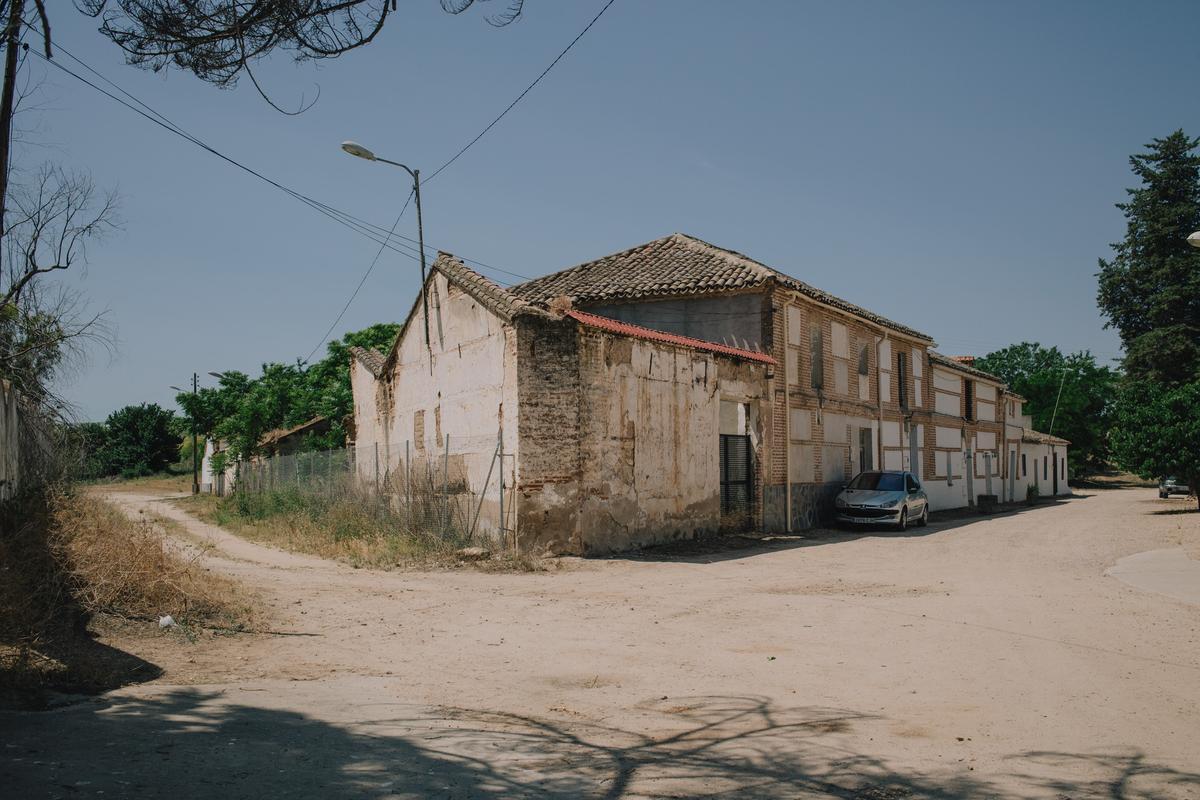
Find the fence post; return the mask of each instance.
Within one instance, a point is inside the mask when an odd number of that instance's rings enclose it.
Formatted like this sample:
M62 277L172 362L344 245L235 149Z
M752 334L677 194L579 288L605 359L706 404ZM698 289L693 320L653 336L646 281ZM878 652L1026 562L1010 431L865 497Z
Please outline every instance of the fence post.
M445 538L449 514L448 497L448 462L450 435L446 433L445 438L444 456L443 473L443 501L442 526L442 538Z
M502 545L507 543L505 524L504 501L505 484L504 475L503 429L501 425L498 431L498 446L497 444L499 463L499 527L500 537Z

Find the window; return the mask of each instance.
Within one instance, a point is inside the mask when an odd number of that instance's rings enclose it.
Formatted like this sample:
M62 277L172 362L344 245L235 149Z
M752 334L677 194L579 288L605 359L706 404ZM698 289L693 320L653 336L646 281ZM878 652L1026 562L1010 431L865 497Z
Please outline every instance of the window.
M897 368L898 401L901 408L908 408L907 387L907 354L903 353L897 353L896 360Z
M904 487L902 476L896 473L862 472L854 480L849 483L848 488L856 490L881 491L902 491Z
M975 385L973 380L964 380L965 419L969 421L974 419L975 391Z
M870 397L869 376L869 345L863 344L860 349L858 359L858 383L859 399L863 401L869 401Z
M1027 463L1026 454L1022 452L1021 457L1021 463L1022 465L1021 470L1021 474L1022 478L1027 477Z
M1048 479L1048 456L1043 456L1043 478L1044 480Z
M906 476L907 482L907 489L910 493L919 491L920 487L918 483L914 477L911 474Z
M824 374L823 369L823 341L822 332L819 326L814 325L811 330L811 347L810 351L811 369L811 385L813 389L820 391L823 387Z

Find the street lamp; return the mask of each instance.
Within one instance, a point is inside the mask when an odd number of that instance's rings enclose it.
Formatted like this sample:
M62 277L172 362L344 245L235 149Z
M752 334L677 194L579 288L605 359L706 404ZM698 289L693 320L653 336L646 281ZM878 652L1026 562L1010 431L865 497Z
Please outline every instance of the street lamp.
M1187 241L1191 246L1195 247L1200 248L1200 231L1196 231L1191 234L1187 237Z
M192 448L193 476L192 495L199 495L199 469L197 449L198 445L196 423L194 411L190 414L192 426ZM198 373L193 373L192 388L191 390L194 400L198 392ZM170 386L170 388L180 393L185 393L187 390L174 386Z
M372 151L359 143L352 141L344 141L340 147L348 154L370 161L378 161L402 168L412 177L416 208L418 228L418 243L420 254L421 280L421 291L424 319L424 330L427 348L430 349L429 314L427 296L425 287L426 279L426 258L423 240L423 226L419 171L410 168L404 164L379 157Z

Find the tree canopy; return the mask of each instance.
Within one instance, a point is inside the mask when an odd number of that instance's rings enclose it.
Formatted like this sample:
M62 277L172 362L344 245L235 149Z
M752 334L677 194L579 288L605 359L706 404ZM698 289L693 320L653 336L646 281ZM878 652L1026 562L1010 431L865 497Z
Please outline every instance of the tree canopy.
M180 440L175 430L175 414L154 404L143 404L124 407L110 414L101 427L93 423L82 426L80 431L87 449L87 467L92 477L120 474L128 478L161 472L178 457Z
M130 63L157 70L174 65L218 86L231 86L244 71L252 80L251 63L278 50L291 52L297 60L333 58L370 43L382 30L390 14L396 10L395 0L77 0L78 8L101 20L100 31L124 51ZM524 0L507 0L500 12L487 18L488 22L501 27L519 17ZM444 11L457 15L477 4L491 0L439 0Z
M341 447L346 437L345 419L353 413L353 399L349 379L349 348L355 346L388 350L399 329L398 325L385 323L347 334L340 340L328 343L326 357L310 365L273 362L264 364L256 379L235 370L222 373L217 387L200 389L196 395L181 393L176 398L189 421L194 418L199 435L224 441L235 457L254 453L264 433L279 428L288 428L304 423L317 416L324 416L332 422L329 432L312 436L308 446L315 448Z
M1147 378L1167 385L1190 381L1200 372L1200 251L1188 245L1185 237L1200 228L1200 157L1195 152L1200 141L1178 130L1163 139L1156 138L1146 146L1146 152L1130 156L1130 164L1141 185L1128 190L1129 201L1117 204L1127 219L1125 239L1112 245L1116 255L1109 261L1100 259L1098 303L1110 326L1118 330L1125 349L1125 369L1132 378Z
M1145 478L1154 479L1169 476L1186 479L1193 492L1200 497L1200 381L1174 386L1165 386L1151 381L1132 382L1124 387L1115 410L1116 423L1112 433L1113 446L1119 461L1126 468Z
M1110 456L1107 433L1119 375L1116 371L1098 364L1088 351L1064 354L1056 347L1044 347L1037 343L1022 342L988 354L975 362L976 367L1002 378L1011 389L1026 399L1025 412L1030 415L1036 430L1059 434L1072 442L1068 456L1072 474L1083 474L1105 467Z

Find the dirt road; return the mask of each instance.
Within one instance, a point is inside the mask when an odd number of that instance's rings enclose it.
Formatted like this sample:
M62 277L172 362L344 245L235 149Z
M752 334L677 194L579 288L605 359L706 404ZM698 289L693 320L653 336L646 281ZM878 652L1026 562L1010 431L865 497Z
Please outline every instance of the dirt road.
M1005 516L936 524L901 535L828 536L757 550L675 559L569 561L557 572L538 574L372 572L263 548L193 520L152 496L114 495L132 514L144 508L183 521L190 539L213 542L210 565L259 589L279 629L305 636L237 637L190 646L167 637L136 652L166 669L164 678L46 713L0 713L0 793L7 797L321 798L500 797L864 797L1200 798L1200 605L1133 587L1104 573L1119 560L1139 552L1177 548L1200 559L1200 518L1181 501L1158 501L1152 490L1110 490Z

